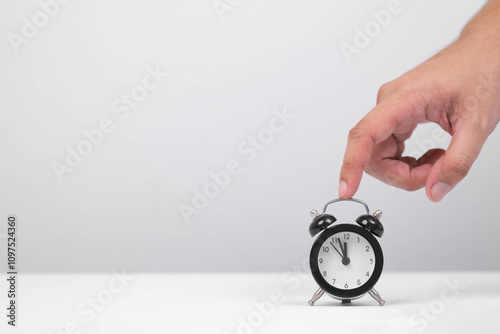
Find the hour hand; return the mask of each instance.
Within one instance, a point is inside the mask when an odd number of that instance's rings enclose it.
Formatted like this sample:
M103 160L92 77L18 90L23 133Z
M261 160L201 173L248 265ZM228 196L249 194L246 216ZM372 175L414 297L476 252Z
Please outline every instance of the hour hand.
M347 265L350 263L350 260L348 256L347 255L347 244L348 243L344 242L344 247L342 247L342 242L341 244L340 238L337 238L339 244L343 254L342 257L342 264Z

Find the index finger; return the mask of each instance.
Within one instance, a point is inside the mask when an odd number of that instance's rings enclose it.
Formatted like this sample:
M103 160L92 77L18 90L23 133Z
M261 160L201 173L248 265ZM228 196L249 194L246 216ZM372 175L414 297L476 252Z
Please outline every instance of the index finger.
M355 127L350 130L342 167L341 167L339 187L339 198L350 198L357 192L365 167L369 163L372 153L373 145L382 142L388 138L399 128L405 123L407 116L412 114L412 108L398 100L393 99L383 101L358 122ZM420 121L413 118L412 123Z

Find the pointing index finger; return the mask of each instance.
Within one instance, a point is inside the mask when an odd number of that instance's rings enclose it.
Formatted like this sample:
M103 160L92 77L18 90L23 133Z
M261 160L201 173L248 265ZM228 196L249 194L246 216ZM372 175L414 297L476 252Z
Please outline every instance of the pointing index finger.
M408 114L399 101L395 100L387 100L380 103L359 122L355 127L350 130L342 167L340 172L339 195L340 198L351 198L357 191L365 168L368 164L372 155L373 145L382 142L391 136L405 120L403 117Z
M365 166L367 165L370 159L373 146L373 141L371 137L362 134L362 131L355 127L350 131L340 175L339 198L351 198L356 192L359 186Z

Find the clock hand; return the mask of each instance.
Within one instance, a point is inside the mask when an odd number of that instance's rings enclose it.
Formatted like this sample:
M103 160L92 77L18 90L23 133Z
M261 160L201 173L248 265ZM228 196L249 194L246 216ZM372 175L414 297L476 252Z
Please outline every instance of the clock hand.
M347 244L345 241L343 250L344 252L344 256L342 260L342 262L344 265L348 265L350 262L350 260L348 256L347 255Z
M345 252L344 248L343 248L341 243L340 238L337 238L337 242L339 243L340 248L342 252L342 257L345 257Z
M347 256L347 243L344 243L344 247L342 247L342 242L341 244L340 238L337 238L337 242L338 242L342 252L342 254L336 249L338 253L342 256L342 264L347 265L350 263L350 259ZM333 247L333 244L332 245Z
M332 246L342 258L343 259L344 258L343 254L341 254L337 248L333 245L334 244L330 242L330 243Z

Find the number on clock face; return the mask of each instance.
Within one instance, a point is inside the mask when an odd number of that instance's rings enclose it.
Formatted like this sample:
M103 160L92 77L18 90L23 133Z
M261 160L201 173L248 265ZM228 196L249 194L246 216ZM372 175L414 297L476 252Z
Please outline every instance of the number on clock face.
M339 289L348 290L358 288L367 282L370 278L374 270L376 261L375 254L370 243L362 236L354 232L339 232L326 239L320 248L318 256L318 267L325 281L332 286Z

